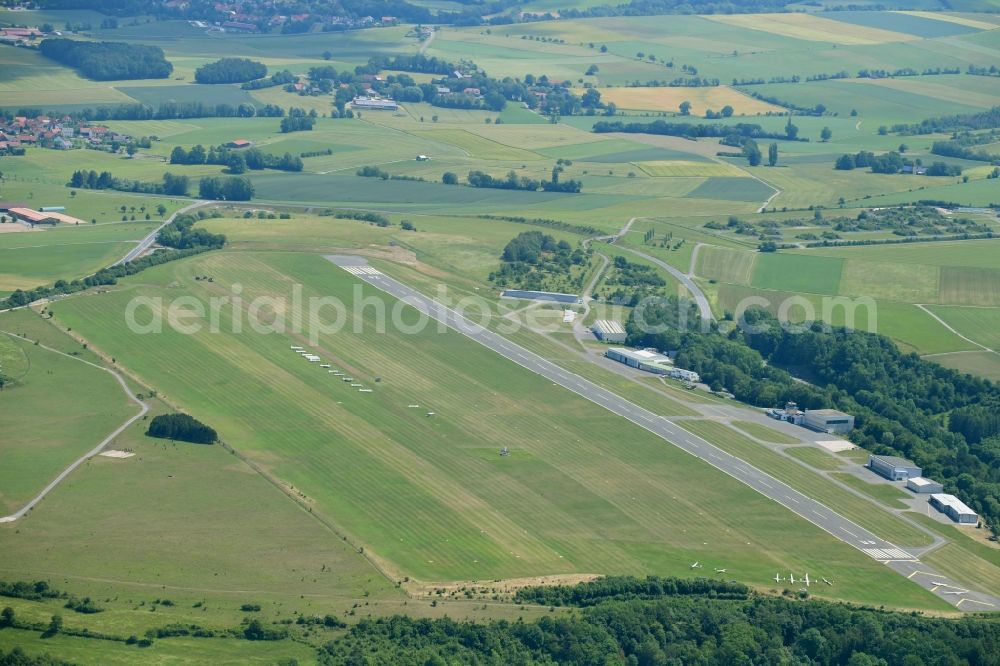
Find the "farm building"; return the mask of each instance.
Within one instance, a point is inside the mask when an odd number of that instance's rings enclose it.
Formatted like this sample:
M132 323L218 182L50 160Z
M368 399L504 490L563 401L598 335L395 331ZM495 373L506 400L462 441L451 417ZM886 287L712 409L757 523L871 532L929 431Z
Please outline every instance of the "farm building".
M398 105L394 100L366 97L355 97L351 103L353 108L359 109L378 110L398 110Z
M227 143L227 147L232 148L246 148L251 146L252 142L245 139L239 138L231 141Z
M673 368L672 361L666 356L650 350L633 350L625 348L611 348L604 354L607 358L641 370L658 374L668 374Z
M622 344L626 341L627 334L620 322L609 320L597 320L593 325L591 330L599 341L616 344Z
M949 516L953 521L963 524L978 524L978 516L974 511L953 495L947 494L936 493L930 495L929 501L932 506L941 512Z
M915 493L921 494L932 493L939 493L943 492L943 485L928 478L918 476L909 478L907 481L906 487Z
M893 456L882 456L870 455L869 460L868 467L873 471L886 478L893 481L903 481L913 478L920 477L923 470L911 461L901 458Z
M854 429L854 416L836 410L828 409L821 409L819 410L806 410L803 419L803 423L806 427L820 432L837 433L847 433Z

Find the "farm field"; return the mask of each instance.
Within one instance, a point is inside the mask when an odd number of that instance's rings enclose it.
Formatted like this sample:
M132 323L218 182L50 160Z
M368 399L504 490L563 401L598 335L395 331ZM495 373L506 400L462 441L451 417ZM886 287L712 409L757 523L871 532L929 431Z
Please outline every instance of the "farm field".
M288 352L287 345L267 336L233 337L216 341L210 335L180 336L166 332L158 348L181 361L187 357L217 377L233 376L237 385L261 387L235 394L229 390L160 376L157 359L130 351L134 336L121 336L118 324L97 316L99 312L120 307L122 293L63 303L59 317L146 379L155 380L167 395L191 404L193 413L217 424L225 440L306 495L316 512L336 517L337 523L385 561L422 580L477 578L601 569L628 571L648 567L666 572L683 570L708 533L688 523L683 526L690 538L659 543L655 551L625 539L639 518L654 535L684 519L650 509L626 508L619 496L627 488L648 498L641 506L659 506L655 498L665 490L649 473L668 480L675 492L716 473L688 461L681 453L636 431L627 450L608 449L602 434L609 422L571 396L547 395L543 414L532 414L504 396L511 390L523 397L538 389L535 378L448 334L390 335L362 342L354 333L342 333L321 344L321 352L362 380L377 371L384 378L372 396L348 390ZM146 271L140 292L156 294L153 284L179 280L190 285L190 274L212 274L217 285L226 285L238 275L251 293L281 293L282 275L306 280L309 291L321 286L333 296L351 290L349 277L321 272L320 256L221 254ZM520 448L510 459L518 474L505 471L481 426L517 414ZM746 521L784 512L721 478L712 490L745 496ZM619 527L596 547L580 517L580 510L605 516ZM447 348L447 357L468 356L477 376L433 371ZM872 566L840 544L830 543L858 572ZM762 575L768 566L756 556L741 563L749 576ZM431 420L404 407L416 398L439 414ZM296 428L292 439L283 439L278 422L286 419L310 425ZM315 452L306 468L292 452L304 446ZM480 435L471 447L462 433L474 421ZM450 408L460 395L462 404L478 405L475 415ZM391 496L370 492L389 481L399 490ZM412 466L434 483L416 483L406 468ZM221 389L237 407L223 407L213 396ZM736 539L757 538L734 525L727 527ZM295 400L281 396L282 384L294 388ZM597 468L608 484L589 483ZM542 493L542 487L563 489L555 498ZM685 470L684 480L667 471L679 465ZM611 484L610 474L633 482ZM335 483L318 483L317 471ZM266 404L253 396L260 391L268 396ZM721 532L706 525L717 543ZM740 558L735 542L729 558ZM444 384L428 378L450 376ZM558 426L558 436L544 433ZM803 524L802 535L815 531ZM559 442L575 445L567 451Z
M245 34L222 30L223 8L195 3L113 21L95 10L0 10L0 26L50 24L65 37L161 47L174 69L167 78L96 81L43 57L33 43L0 48L0 209L64 207L80 224L31 229L17 222L0 224L0 322L0 351L0 517L14 511L139 409L106 368L114 368L150 411L108 445L136 455L87 459L25 516L0 528L0 582L43 580L72 596L89 596L102 612L77 613L61 599L0 598L21 620L41 626L60 613L70 631L50 636L0 624L0 646L82 663L324 663L321 646L344 638L359 620L394 615L480 621L582 618L588 611L511 602L513 586L578 582L606 574L731 578L770 598L782 595L782 571L836 580L800 591L790 581L777 605L826 600L948 616L973 608L932 592L643 428L443 327L325 258L358 253L370 267L458 308L475 301L491 330L741 458L977 591L1000 598L1000 555L989 538L993 485L988 442L954 450L957 396L994 387L951 377L928 378L929 404L818 383L807 365L794 367L802 383L768 382L737 325L746 306L760 306L794 324L820 322L879 333L925 360L1000 383L1000 266L997 239L939 240L967 232L1000 234L1000 194L991 163L931 153L935 142L953 139L997 156L995 110L1000 99L1000 26L995 0L916 0L901 11L822 0L769 13L660 14L641 1L607 11L598 0L529 0L476 23L481 6L452 0L410 0L398 11L430 11L418 25L375 17L367 29L311 15L300 25ZM980 513L982 526L961 529L945 523L896 485L870 482L856 467L890 450L913 459ZM816 434L762 418L762 410L794 400L808 409L850 405L842 390L859 403L853 451L833 455L815 444ZM629 346L656 348L702 376L692 384L615 364L589 329L598 318L625 324ZM64 284L112 265L175 211L195 203L191 218L168 229L151 251L168 260L96 288L62 295ZM244 57L295 76L303 86L194 83L196 69L223 57ZM709 332L641 330L647 307L672 320L662 297L703 295L714 315ZM864 151L960 168L946 177L834 168L839 157ZM150 418L186 413L219 432L216 445L147 437ZM588 301L566 305L500 297L510 287L590 295ZM249 201L210 200L209 178L245 178ZM255 115L264 103L314 113L314 125ZM396 110L352 109L349 99L375 93L398 101ZM256 153L301 159L301 171L257 168ZM148 121L106 119L120 103L148 105ZM243 639L252 619L287 636L275 641ZM188 178L185 196L160 196L166 174ZM155 636L188 625L206 628L215 637ZM191 308L194 330L157 325ZM77 133L66 150L49 128L69 123ZM41 287L52 297L22 308L19 293ZM230 112L219 105L243 105L240 117L170 117ZM113 139L88 141L86 125L107 127ZM870 368L872 383L898 370L888 362ZM271 4L248 0L237 12L272 12ZM200 145L212 158L170 161ZM472 187L476 171L498 179L495 187ZM638 662L679 657L659 636L661 653ZM331 80L307 80L317 66L335 69ZM224 247L208 250L207 233L225 235ZM321 360L305 361L289 347L311 349ZM76 170L107 175L80 185ZM207 104L178 113L160 104ZM114 641L69 635L86 629ZM205 24L180 19L216 12Z

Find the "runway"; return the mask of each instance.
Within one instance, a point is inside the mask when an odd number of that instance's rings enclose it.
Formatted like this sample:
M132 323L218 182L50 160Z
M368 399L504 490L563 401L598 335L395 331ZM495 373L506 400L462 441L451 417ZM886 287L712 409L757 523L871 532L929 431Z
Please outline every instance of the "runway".
M921 585L949 603L965 611L1000 610L1000 598L968 589L923 563L903 549L879 537L778 480L682 428L668 419L653 413L472 322L456 312L369 266L363 257L351 255L330 255L326 258L358 279L406 303L426 315L531 371L628 420L745 484L837 538Z

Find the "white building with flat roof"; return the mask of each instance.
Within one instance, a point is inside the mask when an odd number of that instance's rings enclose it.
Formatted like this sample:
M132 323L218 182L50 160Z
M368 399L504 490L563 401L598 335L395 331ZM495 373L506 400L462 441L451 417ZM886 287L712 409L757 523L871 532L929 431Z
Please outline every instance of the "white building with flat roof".
M803 424L807 427L820 432L837 433L847 433L854 429L854 416L836 410L830 409L809 410L807 409L804 414Z
M931 479L919 476L907 479L906 488L917 494L940 493L944 492L942 484Z

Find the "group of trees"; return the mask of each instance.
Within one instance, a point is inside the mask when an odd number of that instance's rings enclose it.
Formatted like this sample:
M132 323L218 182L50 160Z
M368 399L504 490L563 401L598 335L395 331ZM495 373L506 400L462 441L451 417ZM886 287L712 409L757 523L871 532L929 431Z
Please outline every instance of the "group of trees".
M194 225L197 221L197 217L186 215L179 215L168 225L163 228L157 235L157 243L163 246L181 250L196 248L207 249L220 249L225 245L226 237L222 234L214 234L203 229L193 229Z
M569 276L572 266L586 264L587 255L580 248L575 249L567 242L563 240L558 241L551 235L533 230L520 233L506 245L501 255L501 268L489 275L489 280L500 286L516 286L529 289L541 289L547 277L558 276L564 278Z
M536 191L540 189L547 192L557 192L580 193L582 182L573 179L561 181L559 175L561 168L557 166L553 169L552 180L539 180L519 175L513 170L509 171L505 178L498 178L484 172L477 170L470 171L467 177L467 181L470 187L516 190ZM457 178L450 172L443 175L443 181L447 184L457 184Z
M144 79L167 78L173 70L173 66L165 59L163 51L159 47L118 42L91 42L60 38L44 39L39 46L41 54L62 64L76 69L86 77L97 80Z
M991 129L1000 127L1000 105L981 112L933 117L914 124L898 124L893 126L892 131L903 134L924 134Z
M245 58L228 57L199 67L195 72L195 79L198 84L221 84L242 83L264 78L267 74L267 68L264 64Z
M233 201L247 201L251 200L255 192L253 184L248 178L239 176L218 176L214 177L203 177L199 183L199 197L205 199Z
M879 156L869 151L861 151L855 154L843 154L836 160L834 168L838 170L852 170L858 168L870 168L872 173L889 174L895 174L904 171L904 167L922 167L922 160L909 160L896 151L890 151ZM961 166L947 164L943 162L934 162L923 170L926 176L957 176L962 174Z
M432 620L403 617L365 618L319 650L319 662L324 665L375 663L426 664L606 664L653 665L694 664L713 666L761 664L808 664L818 666L884 666L888 664L991 664L1000 648L1000 624L983 617L944 619L813 600L806 603L797 600L748 594L742 585L707 581L605 579L587 585L579 593L570 588L530 588L519 593L522 599L564 601L582 607L572 614L549 616L533 621L458 621L448 618Z
M215 430L186 414L180 413L157 415L151 420L146 434L152 437L190 442L202 444L214 444L218 438Z
M175 175L168 172L163 174L162 183L153 183L112 176L111 172L105 171L99 173L94 170L77 170L72 175L67 186L80 189L111 189L120 191L175 196L188 196L189 178L183 175Z
M307 112L303 109L293 107L289 109L289 115L283 118L280 124L280 132L285 133L300 131L308 131L312 130L316 122L317 114L313 108Z
M293 155L287 152L280 156L265 152L258 148L231 149L223 145L210 147L206 150L200 143L188 150L178 146L173 149L170 156L170 164L213 164L226 166L231 173L239 174L249 170L258 170L269 169L296 172L303 170L303 161L301 157Z
M989 416L1000 404L1000 387L988 381L963 374L901 351L887 338L875 334L817 324L804 330L793 330L762 309L749 309L743 316L743 324L727 336L715 332L705 335L693 327L697 317L688 318L690 329L683 326L672 307L649 308L643 314L646 325L664 322L670 329L652 336L636 321L628 322L629 344L678 350L677 365L696 371L712 388L728 390L743 402L769 408L792 400L804 408L836 408L856 416L852 440L872 452L909 457L921 465L926 475L942 482L947 491L958 495L996 529L1000 524L1000 433ZM786 368L811 378L809 383L796 381ZM954 426L948 426L951 414L960 414Z
M985 162L995 165L1000 165L1000 154L990 153L974 146L992 143L1000 138L994 132L978 136L965 133L950 140L934 141L931 148L931 154L968 160Z
M298 77L286 69L265 78L261 78L249 81L243 84L241 88L247 90L255 90L284 85L293 85L298 82Z
M594 124L593 131L597 133L622 132L627 133L639 133L696 138L713 137L724 138L733 136L760 139L806 140L797 137L797 129L794 136L790 136L786 128L785 134L765 131L760 125L749 123L721 124L678 122L668 122L662 119L644 123L640 122L607 121L602 120Z

